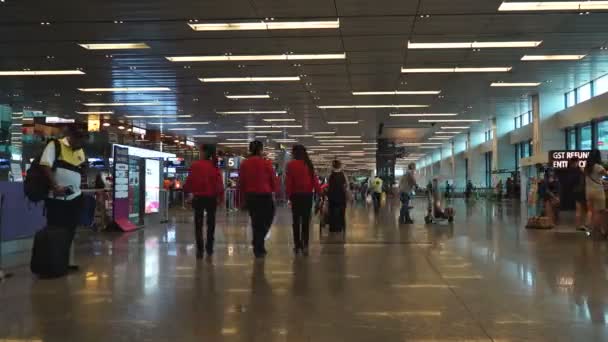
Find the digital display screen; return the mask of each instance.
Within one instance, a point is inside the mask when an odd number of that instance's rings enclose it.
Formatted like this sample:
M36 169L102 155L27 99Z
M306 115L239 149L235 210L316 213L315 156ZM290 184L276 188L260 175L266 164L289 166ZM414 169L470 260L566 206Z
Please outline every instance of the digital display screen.
M145 213L155 213L159 212L160 202L160 164L159 160L150 159L146 159L145 162Z

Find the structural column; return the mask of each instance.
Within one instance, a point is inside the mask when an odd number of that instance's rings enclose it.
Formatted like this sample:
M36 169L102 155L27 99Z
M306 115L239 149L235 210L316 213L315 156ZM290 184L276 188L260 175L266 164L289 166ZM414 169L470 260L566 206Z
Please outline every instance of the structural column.
M396 147L394 141L389 139L382 138L377 140L376 164L376 168L377 174L383 181L385 185L390 187L394 184L395 180Z

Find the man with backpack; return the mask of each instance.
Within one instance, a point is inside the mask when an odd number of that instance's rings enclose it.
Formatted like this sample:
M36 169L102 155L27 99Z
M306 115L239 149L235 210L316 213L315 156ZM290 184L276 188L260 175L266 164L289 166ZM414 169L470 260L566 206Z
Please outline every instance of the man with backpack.
M46 146L40 158L39 162L42 178L40 182L48 184L48 195L45 201L47 224L43 238L39 236L35 237L32 259L32 271L42 276L60 276L69 271L77 271L79 266L69 265L69 256L82 206L81 179L82 171L86 160L83 147L86 136L85 132L75 127L70 127L66 129L64 138L50 141ZM43 260L51 258L56 260Z

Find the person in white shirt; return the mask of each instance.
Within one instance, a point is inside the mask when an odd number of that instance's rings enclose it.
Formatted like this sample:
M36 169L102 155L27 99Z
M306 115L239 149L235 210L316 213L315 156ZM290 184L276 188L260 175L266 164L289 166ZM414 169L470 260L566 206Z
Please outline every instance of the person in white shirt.
M416 167L415 163L410 163L406 172L400 180L399 185L400 198L402 205L399 218L399 222L405 224L412 224L414 223L410 215L410 208L411 192L415 189L416 185L415 172Z

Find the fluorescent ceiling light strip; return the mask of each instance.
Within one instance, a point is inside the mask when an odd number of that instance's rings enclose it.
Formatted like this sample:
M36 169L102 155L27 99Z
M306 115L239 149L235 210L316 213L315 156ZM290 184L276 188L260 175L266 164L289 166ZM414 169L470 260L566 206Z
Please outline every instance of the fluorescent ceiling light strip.
M436 95L441 93L441 91L439 90L432 90L430 91L363 91L357 92L353 91L351 95L359 96L372 95Z
M295 81L300 81L300 76L278 77L268 77L217 77L203 78L199 78L200 81L206 83L224 83L245 82L272 82Z
M147 119L166 118L190 118L193 116L191 115L177 115L173 114L175 115L129 115L125 116L125 118L134 119Z
M225 95L226 98L233 99L255 99L270 98L270 95L266 94L263 94L259 95Z
M304 126L300 125L246 125L245 128L301 128Z
M333 29L341 27L339 19L334 20L322 21L270 21L248 22L220 23L190 23L188 24L194 31L225 31L248 30L277 30L300 29Z
M347 146L366 145L374 145L378 143L375 143L357 142L351 142L333 143L329 143L321 142L319 143L323 146L348 145Z
M268 122L292 122L296 121L296 119L290 118L284 118L272 119L264 118L263 121Z
M503 2L498 9L500 11L557 11L561 10L570 11L580 11L603 10L608 9L608 1L546 1L544 2Z
M171 91L171 89L167 87L117 87L113 88L76 88L82 92L146 92L167 91Z
M77 44L85 49L92 50L112 50L135 49L146 49L151 48L145 43L137 42L139 43L99 43L81 44Z
M327 124L332 125L355 125L360 123L357 121L328 121Z
M209 62L232 61L236 62L245 61L258 61L299 60L314 60L337 59L346 59L346 53L341 53L337 54L292 54L270 55L228 55L206 56L186 56L164 57L171 62Z
M388 116L395 117L440 117L455 116L459 115L456 113L392 113Z
M207 125L211 122L163 122L155 122L151 123L148 124L152 125Z
M511 71L512 67L464 67L466 68L458 67L451 68L402 68L401 71L403 73L469 73L492 72L507 72Z
M248 138L228 138L224 140L228 141L250 141L250 139Z
M309 134L289 134L289 137L298 138L310 138L314 136L310 134Z
M219 111L215 112L218 114L225 115L237 115L258 114L287 114L287 111L283 110L279 110L281 111Z
M468 129L471 127L469 126L442 126L441 129Z
M218 131L206 132L209 134L278 134L283 132L281 131L276 131L272 130L264 131L266 130L258 131L254 130L248 131Z
M85 73L80 70L22 70L18 71L0 71L0 76L49 76L70 75L84 75Z
M420 119L422 120L418 120L418 122L423 123L439 123L460 122L479 122L482 120L478 119Z
M338 138L343 139L359 139L363 137L359 135L357 136L345 136L339 135L341 136L337 136L333 135L335 136L328 136L326 137L320 136L316 138L320 140L325 139L334 139Z
M206 135L193 135L190 137L197 138L217 138L217 135L212 135L208 134Z
M431 137L427 139L432 140L448 140L453 138L451 137L447 137L447 136L445 137L440 136L436 137Z
M493 42L458 42L436 43L413 43L408 41L408 49L449 49L482 48L527 48L538 47L543 41L515 41Z
M416 146L433 145L442 145L442 143L403 143L399 146Z
M167 130L172 131L193 131L198 129L196 128L185 128L182 127L178 128L170 128Z
M276 142L283 143L291 143L289 142L294 143L298 141L295 139L272 139Z
M241 146L246 146L250 144L248 143L231 143L221 142L217 144L220 145L224 145Z
M125 102L115 102L111 103L83 103L84 106L99 106L97 107L106 106L159 106L163 105L159 102L129 102L131 103Z
M430 106L428 105L326 105L320 106L322 105L318 106L317 107L317 108L322 109L354 109L375 108L425 108Z
M316 135L333 135L337 132L333 132L327 131L329 132L311 132L311 134Z
M434 134L439 135L456 135L461 133L463 132L455 131L439 131L434 133Z
M110 111L76 111L77 114L84 115L111 115L115 113L111 111Z
M514 82L493 82L492 84L491 82L491 87L535 87L540 85L542 83L538 82L518 82L520 83Z
M585 55L525 55L520 59L523 61L561 61L576 60L580 60L587 56Z
M420 149L435 149L439 147L440 146L419 146Z

